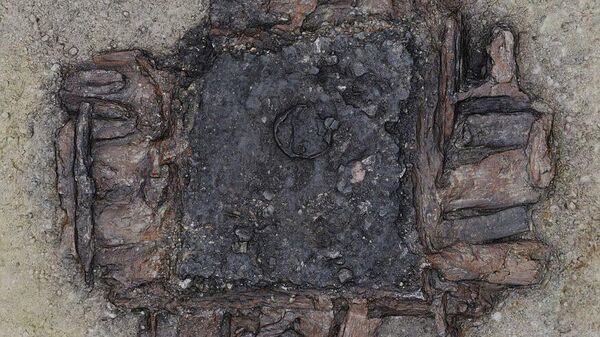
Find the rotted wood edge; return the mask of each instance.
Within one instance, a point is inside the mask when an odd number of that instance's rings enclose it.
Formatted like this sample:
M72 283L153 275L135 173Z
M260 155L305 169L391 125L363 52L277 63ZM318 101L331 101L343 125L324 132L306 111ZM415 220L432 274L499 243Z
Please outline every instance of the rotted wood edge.
M417 227L429 262L432 268L424 277L437 280L424 289L430 300L430 311L435 319L439 336L458 336L460 332L458 326L463 318L477 316L490 309L496 296L509 286L528 286L541 282L549 252L548 247L536 240L486 244L480 241L486 237L463 233L470 228L455 228L457 224L475 229L476 221L465 220L451 221L444 220L444 195L440 188L443 184L444 152L454 128L456 103L475 97L511 97L519 104L529 106L528 97L518 89L513 51L513 38L509 33L495 31L494 35L504 34L500 40L507 39L506 47L511 60L505 60L509 67L512 60L512 77L501 71L494 72L488 83L463 93L458 92L461 76L460 19L450 18L446 23L443 42L440 53L440 87L437 109L420 108L417 132L418 158L415 173L415 200L417 212ZM538 201L535 190L547 187L554 174L553 153L549 146L551 118L544 116L531 126L529 140L522 154L530 159L525 166L532 197L523 199L526 204ZM496 238L502 238L528 230L526 224L518 223L511 228L495 230ZM487 223L481 228L489 228L498 217L486 217ZM496 38L491 43L493 48L500 48ZM507 210L503 213L510 214L523 212ZM460 243L450 246L455 240ZM448 234L457 238L447 238Z
M84 270L86 283L90 286L93 282L93 268L92 264L94 256L94 250L93 231L94 227L93 210L95 194L94 184L91 178L90 169L92 160L91 155L90 135L91 125L91 117L92 109L90 103L81 103L75 129L75 152L74 175L76 190L75 228L76 246L76 250Z

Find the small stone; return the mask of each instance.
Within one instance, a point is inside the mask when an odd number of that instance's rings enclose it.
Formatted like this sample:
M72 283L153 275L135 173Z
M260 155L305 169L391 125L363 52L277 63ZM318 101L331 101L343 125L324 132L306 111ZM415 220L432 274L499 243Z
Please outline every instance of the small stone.
M324 60L327 65L334 65L338 63L338 57L335 55L330 55L326 57L325 58Z
M273 205L270 205L263 209L263 216L268 217L272 215L273 215L274 211L275 210Z
M353 275L352 271L346 268L342 268L338 273L338 278L341 283L345 283L350 280L353 276Z
M48 35L44 35L41 37L41 41L45 42L49 40L49 36Z
M253 234L250 228L239 228L235 230L235 234L237 237L239 241L244 242L250 241L252 238Z
M334 259L338 258L342 256L340 252L336 250L327 250L324 255L328 258L330 259Z
M187 289L191 283L192 281L192 280L188 278L184 280L183 280L178 283L179 287L183 289Z
M360 202L358 206L360 214L366 214L371 206L371 202L367 200L367 201Z
M70 54L68 55L74 56L78 54L78 49L75 47L71 47L73 48L70 48L68 52Z
M360 161L356 161L353 165L351 171L352 177L350 181L352 184L356 184L360 183L364 180L366 172L363 167L362 163Z
M123 10L122 15L127 18L128 16L129 18L130 13L128 11L124 11Z
M336 130L339 126L339 121L331 117L329 117L325 119L324 124L328 129L332 130Z
M495 321L500 321L502 318L502 314L500 312L496 312L492 314L492 319Z
M376 156L372 155L361 160L361 163L368 166L374 164L375 162L375 157Z
M274 198L274 194L272 192L268 191L264 191L263 194L262 194L265 200L270 201Z
M319 73L320 69L316 67L313 66L311 67L307 70L307 73L314 75L317 75Z
M340 193L347 194L351 192L352 192L352 187L351 185L346 183L346 181L342 179L343 180L338 181L337 185L337 189Z
M367 115L369 117L374 117L377 115L378 109L378 105L369 105L365 107L361 110L361 111Z
M362 63L358 62L357 62L352 65L352 70L355 76L358 77L365 74L367 71Z

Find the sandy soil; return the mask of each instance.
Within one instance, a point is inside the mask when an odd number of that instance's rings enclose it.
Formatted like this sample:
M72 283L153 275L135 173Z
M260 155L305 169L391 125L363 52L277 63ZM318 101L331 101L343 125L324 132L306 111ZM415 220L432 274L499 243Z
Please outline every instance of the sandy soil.
M119 312L104 301L101 289L86 291L73 262L60 259L57 254L56 195L52 140L54 131L59 123L59 110L54 94L61 64L85 59L98 51L139 47L157 53L168 51L185 30L206 15L206 0L134 1L99 0L57 1L1 0L0 5L0 129L0 200L0 336L74 336L135 336L136 316ZM488 27L495 19L510 24L519 34L519 62L522 86L547 104L549 109L556 112L555 135L559 156L559 172L551 194L535 213L534 226L540 237L554 247L553 261L546 282L536 289L518 290L507 298L489 319L472 323L468 336L528 337L547 336L598 336L600 332L600 254L598 244L600 236L600 126L600 3L595 0L565 1L554 0L482 1L468 0L466 19L478 27Z

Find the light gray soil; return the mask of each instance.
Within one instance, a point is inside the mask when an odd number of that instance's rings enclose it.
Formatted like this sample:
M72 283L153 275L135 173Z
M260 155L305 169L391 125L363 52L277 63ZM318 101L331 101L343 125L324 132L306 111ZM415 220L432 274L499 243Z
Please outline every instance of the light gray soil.
M157 53L169 51L183 33L206 15L206 0L134 1L92 0L3 0L0 4L0 210L0 336L80 337L85 336L135 336L136 316L119 312L107 304L100 289L89 292L82 287L83 282L72 261L63 261L57 254L57 204L53 156L53 133L59 123L59 109L54 95L60 69L59 64L84 60L99 51L137 47ZM600 236L600 56L600 3L595 0L565 1L553 0L469 1L465 9L467 21L482 29L497 20L510 24L519 34L519 62L522 87L545 102L549 109L556 111L555 134L559 155L559 169L553 192L535 213L534 227L541 237L554 248L554 257L546 282L536 289L518 290L500 305L489 319L472 323L468 336L512 337L598 336L600 329L600 256L598 244Z

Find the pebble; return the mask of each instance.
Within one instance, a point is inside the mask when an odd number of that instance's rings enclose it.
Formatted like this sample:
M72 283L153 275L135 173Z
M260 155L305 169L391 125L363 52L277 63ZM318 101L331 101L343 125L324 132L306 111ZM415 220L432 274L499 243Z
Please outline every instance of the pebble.
M73 47L69 49L68 53L72 56L74 56L78 54L78 49L75 47Z
M317 67L311 66L313 67L310 67L307 71L309 74L316 75L319 73L320 69Z
M334 65L338 63L338 57L336 55L333 55L325 57L325 61L327 65Z
M123 11L122 14L124 17L129 17L130 13L127 11Z
M274 212L275 209L273 205L270 205L263 209L263 216L267 216L265 217L271 216Z
M265 200L270 201L274 198L274 194L272 192L268 191L264 191L263 194L263 198L264 196Z
M252 231L248 228L239 228L235 230L235 234L237 237L239 241L244 242L250 241L252 238Z
M342 255L339 251L335 250L327 250L324 255L328 258L331 259L335 259L341 257Z
M345 283L350 280L353 276L353 275L352 271L346 268L342 268L338 273L338 278L341 283Z
M371 207L371 202L367 200L367 201L360 202L358 206L361 215L362 214L366 214L369 210Z
M350 182L353 184L361 183L364 179L366 173L361 162L360 161L356 161L353 165L351 171L352 178L351 178Z
M500 321L502 318L502 314L500 312L496 312L492 314L492 319L495 321Z
M371 155L361 160L361 163L367 166L369 166L375 163L375 156L373 155Z
M335 119L331 117L329 117L325 119L324 124L328 129L332 130L336 130L339 126L340 122Z
M352 65L352 70L355 76L358 77L365 74L367 71L363 64L359 62L357 62Z
M49 36L48 35L44 35L41 37L41 41L46 42L49 40Z
M339 180L336 187L337 187L337 189L340 193L347 194L351 192L352 192L352 187L349 183L348 185L345 180L341 179L342 180Z
M184 280L183 280L178 283L181 288L183 289L187 289L191 283L192 281L192 280L188 278Z

